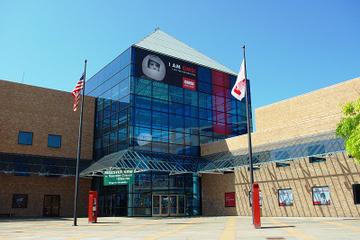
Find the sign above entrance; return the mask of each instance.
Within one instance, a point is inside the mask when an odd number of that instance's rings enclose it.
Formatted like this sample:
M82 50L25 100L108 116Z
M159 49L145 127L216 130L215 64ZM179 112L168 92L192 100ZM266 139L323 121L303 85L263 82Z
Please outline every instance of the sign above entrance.
M125 185L133 183L134 173L134 171L132 170L116 170L112 171L105 171L104 174L104 180L103 182L104 186L119 185Z

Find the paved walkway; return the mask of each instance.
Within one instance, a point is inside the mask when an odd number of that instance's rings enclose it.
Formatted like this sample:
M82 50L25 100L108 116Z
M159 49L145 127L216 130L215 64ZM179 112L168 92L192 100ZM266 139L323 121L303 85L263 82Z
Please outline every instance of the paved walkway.
M248 217L205 217L183 218L100 218L98 224L88 224L87 219L83 218L79 219L79 226L76 227L72 226L72 219L0 219L0 240L14 239L21 240L27 239L46 240L81 240L116 239L143 239L147 240L166 239L192 239L196 240L205 239L224 239L228 240L235 239L267 239L271 240L290 239L303 239L307 240L322 239L330 240L333 239L360 239L360 219L326 218L262 218L262 229L255 230L250 224L251 219Z

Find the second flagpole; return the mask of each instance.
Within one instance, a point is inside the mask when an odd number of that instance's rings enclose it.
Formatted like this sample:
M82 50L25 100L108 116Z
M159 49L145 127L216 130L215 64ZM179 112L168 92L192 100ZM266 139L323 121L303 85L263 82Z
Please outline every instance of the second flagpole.
M254 183L253 164L252 150L251 131L250 110L251 112L250 105L250 88L248 84L247 73L246 65L246 61L245 44L243 47L244 71L245 73L246 87L245 93L246 103L246 110L247 122L248 142L248 153L250 169L250 191L252 192L253 185ZM254 205L253 203L251 204L252 208L252 221L254 224ZM250 201L254 200L252 199L252 197Z

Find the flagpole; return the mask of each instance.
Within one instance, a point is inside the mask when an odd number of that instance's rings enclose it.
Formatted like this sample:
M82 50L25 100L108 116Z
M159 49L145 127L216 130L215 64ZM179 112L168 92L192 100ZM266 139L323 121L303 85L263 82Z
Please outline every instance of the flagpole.
M76 165L76 169L75 188L74 207L73 218L73 226L77 226L77 208L78 202L79 182L79 166L81 151L82 130L83 114L84 103L85 95L85 88L86 76L87 60L85 60L84 69L83 89L82 90L80 118L79 126L78 139L77 154Z
M246 61L245 46L244 44L243 49L244 68L246 83L246 89L245 93L246 103L247 126L248 138L248 151L250 170L250 190L252 193L252 189L254 182L253 166L252 149L251 132L250 111L250 94L248 94L250 90L250 88L248 85L247 74L246 65ZM252 202L252 219L254 220L253 208L254 204ZM249 200L252 201L252 200L253 199Z

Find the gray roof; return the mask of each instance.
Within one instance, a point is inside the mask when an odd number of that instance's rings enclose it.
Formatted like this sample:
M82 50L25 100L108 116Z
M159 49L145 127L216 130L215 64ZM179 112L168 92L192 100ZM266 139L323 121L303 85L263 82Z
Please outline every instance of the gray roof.
M204 66L224 72L232 74L237 75L237 73L228 68L187 45L164 32L158 29L157 30L134 45L134 46L156 52L162 54L170 56L183 60Z

